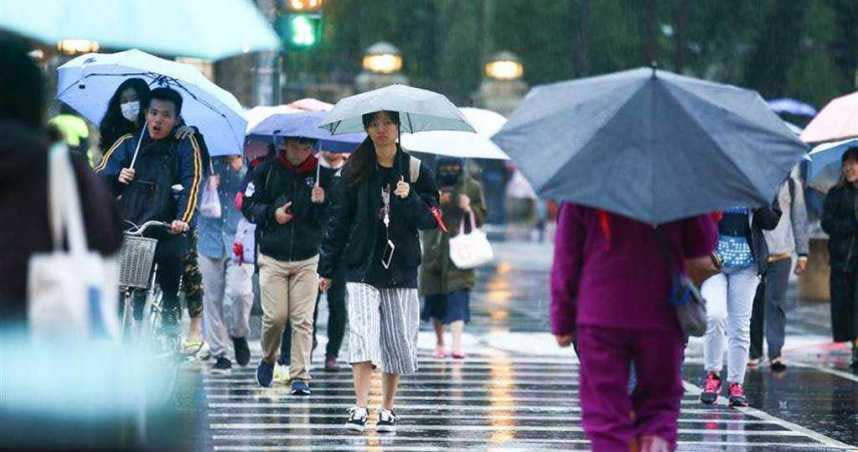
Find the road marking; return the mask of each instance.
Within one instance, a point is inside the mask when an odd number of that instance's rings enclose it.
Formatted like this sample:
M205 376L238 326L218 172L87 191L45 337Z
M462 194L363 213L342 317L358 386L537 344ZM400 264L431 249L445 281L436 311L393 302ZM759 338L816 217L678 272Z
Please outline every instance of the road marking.
M847 449L854 449L854 447L804 427L776 417L755 408L749 407L744 407L740 408L729 408L758 418L776 423L782 427L802 434L825 445L827 447ZM698 394L702 393L702 389L692 383L686 381L684 383L686 391ZM727 401L719 397L716 404L722 406L728 406Z
M265 419L296 418L305 419L309 418L334 419L345 418L345 412L341 416L337 414L289 412L285 413L234 413L208 413L209 418L229 419L236 418L261 418ZM493 414L487 417L475 419L486 422L490 422L506 420L547 422L558 421L566 423L573 421L581 421L580 416L551 416L503 415ZM777 422L758 419L702 419L680 418L678 422L693 424L701 423L712 424L737 424L742 425L749 424L773 424L777 426ZM429 415L425 414L409 414L403 417L409 420L414 419L453 419L461 421L462 417L460 414L447 415L438 413ZM375 419L374 410L370 410L370 419Z
M847 379L854 382L858 382L858 375L853 374L845 372L840 370L822 366L814 365L802 362L790 360L788 364L803 368L807 368L830 374L842 378Z

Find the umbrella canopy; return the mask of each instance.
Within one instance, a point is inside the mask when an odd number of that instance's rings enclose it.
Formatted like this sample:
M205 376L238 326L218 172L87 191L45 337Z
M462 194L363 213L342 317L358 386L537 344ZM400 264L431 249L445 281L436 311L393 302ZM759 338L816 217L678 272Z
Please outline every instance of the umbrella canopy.
M0 2L0 29L10 30L52 46L61 40L72 39L95 41L102 47L122 49L129 48L141 48L162 55L194 57L214 60L248 52L279 49L280 41L270 25L255 6L248 0L138 0L134 1L98 0L28 0Z
M801 134L801 139L807 143L818 143L835 141L858 136L858 92L831 100L806 127Z
M320 140L320 149L338 152L352 152L366 137L366 133L344 134L332 136L326 131L320 128L319 125L325 116L324 112L299 111L286 113L275 113L270 115L249 131L249 135L257 137L305 137Z
M813 106L795 99L787 98L779 98L777 99L772 99L767 101L767 103L772 110L780 114L789 114L799 116L804 116L813 117L818 113Z
M404 134L432 130L453 130L474 132L474 130L458 109L443 95L431 91L396 84L341 99L328 114L321 126L332 134L364 132L362 121L363 114L385 110L400 112L401 130Z
M657 224L736 206L754 207L768 204L791 169L804 155L805 147L754 91L685 77L663 71L643 68L596 77L541 86L533 89L493 140L509 154L542 198L573 202L614 212L646 223Z
M247 127L246 132L249 136L252 129L259 125L265 119L274 114L296 113L303 110L285 105L280 105L278 106L257 106L250 109L245 112L245 117L247 121Z
M207 146L212 156L239 154L243 146L246 124L242 107L233 95L214 84L192 66L158 58L138 50L132 50L111 54L88 54L75 58L59 68L60 78L64 84L58 86L58 99L69 105L93 123L99 124L105 113L111 97L122 82L130 78L141 78L154 88L163 86L173 88L183 96L183 103L181 115L187 124L196 127L205 135Z
M289 103L288 106L301 110L315 112L324 112L329 111L335 106L329 103L318 100L314 98L304 98Z
M810 159L807 168L807 182L809 186L821 192L826 193L837 184L841 175L841 159L843 154L850 148L854 147L858 148L858 139L850 139L842 141L822 144L814 148L809 155Z
M488 110L473 108L459 108L463 115L474 128L476 133L453 131L433 131L421 132L402 136L402 146L409 150L425 153L449 156L462 158L509 159L508 155L492 142L490 137L498 131L507 121L502 115Z

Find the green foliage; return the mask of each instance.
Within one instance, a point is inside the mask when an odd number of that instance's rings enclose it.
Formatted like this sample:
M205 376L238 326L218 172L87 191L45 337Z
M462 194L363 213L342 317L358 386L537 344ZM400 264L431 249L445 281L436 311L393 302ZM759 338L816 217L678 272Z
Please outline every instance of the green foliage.
M467 104L479 86L486 57L497 51L507 49L519 55L525 68L525 81L533 85L647 65L647 47L650 40L660 67L675 71L680 54L683 62L681 71L690 75L758 89L764 97L794 97L821 107L828 99L852 90L858 61L858 0L379 0L329 0L325 3L323 40L311 53L287 55L288 74L294 79L348 83L358 74L364 50L377 41L389 41L400 49L404 60L404 72L414 85L440 90L460 104ZM647 36L647 5L653 5L653 36ZM585 37L578 36L584 17ZM684 28L678 24L684 10Z

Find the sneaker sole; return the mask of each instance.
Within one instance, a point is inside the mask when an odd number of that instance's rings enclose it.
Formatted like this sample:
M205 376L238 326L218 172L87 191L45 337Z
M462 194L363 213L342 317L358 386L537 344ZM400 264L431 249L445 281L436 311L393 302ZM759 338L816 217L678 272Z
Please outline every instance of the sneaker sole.
M358 425L354 424L348 424L348 423L344 425L344 429L355 432L359 432L361 433L365 431L365 426Z
M700 398L701 402L708 405L714 404L717 400L719 395L715 394L711 394L703 393Z
M746 401L738 402L733 401L731 400L728 405L730 406L728 407L735 408L748 407L749 405Z
M393 426L376 426L376 431L380 433L395 433L397 427Z
M298 396L306 397L311 395L311 392L297 391L293 391L292 390L291 395Z
M215 374L219 374L222 375L231 374L232 369L211 369L211 373Z

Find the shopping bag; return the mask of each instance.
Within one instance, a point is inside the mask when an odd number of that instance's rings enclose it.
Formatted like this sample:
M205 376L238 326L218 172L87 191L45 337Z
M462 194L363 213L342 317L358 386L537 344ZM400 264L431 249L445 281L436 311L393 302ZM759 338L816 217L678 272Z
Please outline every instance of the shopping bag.
M459 234L449 240L450 251L450 258L454 265L461 269L472 269L491 262L494 256L492 248L485 233L476 227L474 214L471 211L468 217L470 221L471 229L469 233L465 233L465 218L460 223Z

